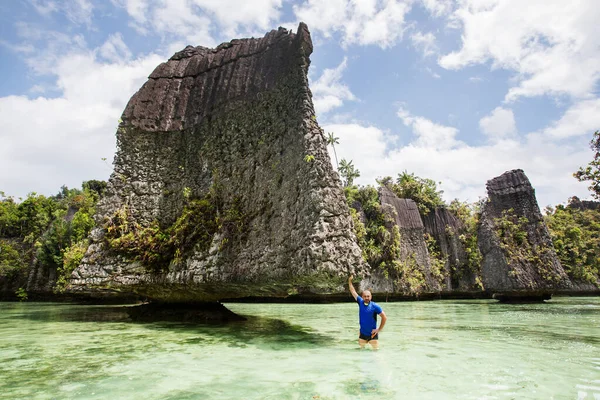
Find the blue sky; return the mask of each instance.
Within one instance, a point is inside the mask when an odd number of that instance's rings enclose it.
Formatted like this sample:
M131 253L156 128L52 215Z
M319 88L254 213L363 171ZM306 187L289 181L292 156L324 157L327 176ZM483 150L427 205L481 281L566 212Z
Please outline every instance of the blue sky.
M361 172L359 184L374 184L377 177L394 176L405 170L440 182L446 200L474 201L485 194L485 182L509 169L522 168L535 186L540 206L565 202L570 196L589 197L586 184L577 182L571 174L594 157L588 145L594 131L600 128L600 46L597 41L600 7L596 0L565 1L561 0L364 0L293 1L275 0L29 0L0 2L0 122L0 191L19 197L33 191L49 195L57 192L61 186L78 187L84 179L108 179L112 169L117 122L129 98L144 82L155 67L188 44L212 47L234 38L260 36L280 26L295 30L299 21L307 22L315 44L309 76L319 124L339 137L338 158L351 159Z

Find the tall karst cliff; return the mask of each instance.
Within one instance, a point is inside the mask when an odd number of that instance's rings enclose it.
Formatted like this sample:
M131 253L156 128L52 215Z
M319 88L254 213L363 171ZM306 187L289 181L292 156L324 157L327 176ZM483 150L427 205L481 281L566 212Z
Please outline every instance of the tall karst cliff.
M446 207L438 207L423 216L423 222L426 232L435 240L436 246L439 250L439 256L444 263L442 289L444 291L469 292L481 290L476 281L477 266L470 265L467 249L462 239L468 233L466 228L459 218Z
M372 244L364 243L372 273L361 282L360 289L369 289L374 292L395 298L412 298L424 295L429 296L440 293L441 287L441 271L437 271L432 266L425 238L425 228L416 203L412 200L399 198L387 186L380 186L377 191L378 206L376 212L369 212L371 220L364 212L360 211L360 222L365 225L370 225L371 237L367 239ZM364 205L357 201L353 207L361 211ZM375 244L379 249L374 251L367 248ZM378 228L374 230L372 225L384 224Z
M341 285L349 272L362 270L364 263L352 229L352 222L339 179L332 169L322 129L317 124L307 79L312 43L307 26L301 22L295 34L282 28L269 32L264 38L233 40L214 49L188 46L157 67L143 86L129 101L117 132L118 149L107 193L97 208L97 227L92 233L92 242L80 266L73 274L71 285L73 291L129 291L163 301L211 301L227 297L283 295L287 293L327 293L344 289Z
M487 292L496 293L501 298L507 298L523 296L543 296L559 291L571 289L572 285L568 278L557 257L547 228L544 222L535 197L535 192L523 170L511 170L487 182L489 200L484 206L479 227L478 242L483 258L481 270L484 288Z

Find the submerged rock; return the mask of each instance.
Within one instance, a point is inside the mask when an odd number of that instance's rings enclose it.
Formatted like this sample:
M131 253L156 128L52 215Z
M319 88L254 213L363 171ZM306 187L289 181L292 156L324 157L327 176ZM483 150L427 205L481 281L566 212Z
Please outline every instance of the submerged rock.
M208 303L195 303L187 304L167 303L163 304L159 303L148 303L134 306L124 307L130 319L136 322L152 322L165 321L195 323L219 323L237 321L245 321L246 318L234 313L218 302L212 302Z
M91 244L80 266L73 272L70 290L87 292L102 291L133 292L154 299L171 302L209 301L246 296L285 296L291 293L327 293L343 291L345 278L352 272L361 270L364 263L352 229L352 222L338 176L332 169L323 132L317 124L307 79L312 43L307 26L301 22L295 35L282 28L269 32L264 38L233 40L214 49L189 46L155 69L141 89L131 98L123 114L117 137L118 149L106 194L97 207L97 226L91 234Z
M535 192L524 172L519 169L507 172L487 182L489 200L483 207L478 234L478 244L483 257L482 268L482 277L484 289L505 300L526 294L529 299L536 296L541 300L551 293L570 289L572 285L560 263L556 254L547 228L542 218L535 196Z

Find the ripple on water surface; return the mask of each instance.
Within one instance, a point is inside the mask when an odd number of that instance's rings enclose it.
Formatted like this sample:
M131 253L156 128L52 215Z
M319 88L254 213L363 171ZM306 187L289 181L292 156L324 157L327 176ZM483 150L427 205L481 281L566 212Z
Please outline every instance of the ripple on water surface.
M381 303L389 319L380 339L382 349L378 352L356 349L357 309L353 303L322 305L283 304L228 304L232 311L247 316L249 320L225 325L199 325L167 323L130 323L122 307L29 303L0 303L0 398L63 399L358 399L432 399L445 398L478 399L600 399L600 298L558 298L546 304L532 305L504 305L489 301L442 301L399 303Z

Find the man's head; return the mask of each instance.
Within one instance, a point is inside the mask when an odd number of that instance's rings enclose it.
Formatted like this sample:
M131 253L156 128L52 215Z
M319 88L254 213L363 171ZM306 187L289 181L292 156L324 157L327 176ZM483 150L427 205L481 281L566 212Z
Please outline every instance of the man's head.
M364 303L369 304L372 299L372 295L370 291L368 290L364 290L361 295L362 299L363 299Z

